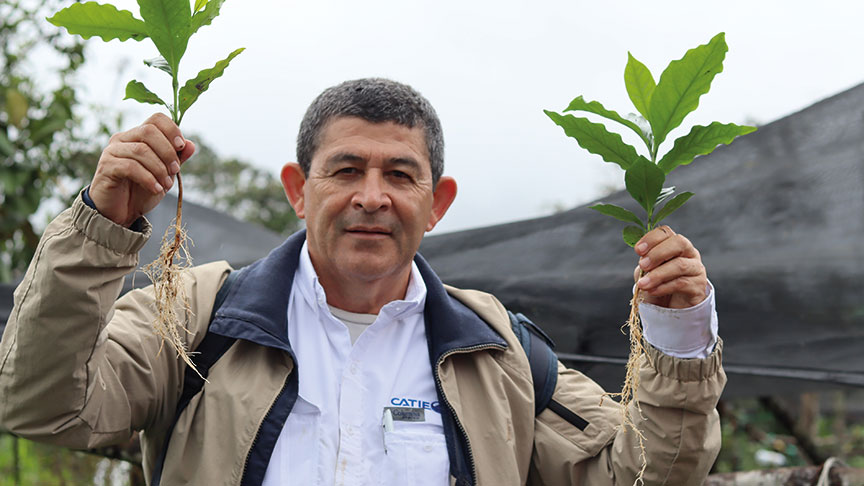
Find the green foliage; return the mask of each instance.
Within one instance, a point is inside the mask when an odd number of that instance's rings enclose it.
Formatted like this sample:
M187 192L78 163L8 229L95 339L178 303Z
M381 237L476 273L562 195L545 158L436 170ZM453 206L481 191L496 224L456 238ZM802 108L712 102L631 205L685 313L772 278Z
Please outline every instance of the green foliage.
M195 13L192 18L190 35L195 33L201 27L205 25L210 25L214 18L219 15L219 12L224 0L196 0ZM203 10L199 9L203 6Z
M690 50L680 59L671 62L656 83L649 69L629 53L624 73L625 86L629 97L639 115L633 114L626 118L594 101L588 102L581 96L574 99L564 111L582 111L597 115L625 126L636 133L646 146L648 157L640 155L635 148L624 142L620 135L610 131L602 124L592 122L587 119L544 110L553 122L563 128L566 135L575 139L581 147L611 163L619 165L625 172L625 186L628 192L645 211L646 217L642 219L622 208L604 204L595 205L590 208L619 220L640 225L625 228L623 234L626 243L632 246L648 231L684 204L693 194L688 192L672 197L675 188L663 188L666 175L679 166L690 164L697 156L711 153L718 145L731 143L736 137L753 132L757 128L716 122L706 126L694 126L688 134L675 140L673 148L658 162L658 150L670 132L680 125L686 116L697 108L702 95L707 93L716 74L722 71L727 47L724 34L720 32L706 44Z
M625 68L625 87L632 102L638 111L642 116L647 118L651 98L656 87L655 81L650 71L646 66L636 59L628 52L628 62Z
M681 206L694 195L692 192L685 192L677 195L658 212L654 219L654 223L657 224L670 214Z
M722 64L728 49L725 41L724 34L720 33L710 40L708 44L689 50L682 59L671 62L662 74L651 97L648 120L651 125L654 136L658 145L663 142L670 131L679 126L685 117L698 107L699 98L709 91L711 83L716 74L723 70Z
M658 163L659 167L667 174L680 165L686 165L692 162L696 156L708 154L721 144L730 144L738 136L748 134L756 130L755 127L713 122L708 127L697 125L692 127L690 133L675 140L673 147Z
M641 227L643 224L639 217L625 208L609 204L597 204L589 208L606 215L611 216L621 221L635 223Z
M270 173L238 159L221 157L198 137L190 136L195 141L197 148L196 155L183 166L184 179L189 182L188 199L229 214L236 218L261 225L286 236L298 229L299 221L290 205L280 181Z
M186 50L190 34L191 22L191 12L189 0L145 0L138 2L141 14L147 29L150 38L171 67L174 73L178 72L179 63Z
M20 276L31 260L38 242L41 223L34 215L46 201L54 201L64 205L80 188L85 177L92 173L97 159L92 133L84 134L77 128L76 113L80 104L76 94L75 75L84 61L84 47L81 41L62 37L49 25L40 20L48 12L57 8L58 1L51 0L42 2L0 2L0 65L5 66L0 72L0 281L10 281ZM37 72L30 61L37 51L43 63ZM51 90L45 86L57 86Z
M576 139L580 146L592 153L600 156L606 161L619 165L622 169L626 170L637 161L640 157L633 147L625 143L619 134L608 131L604 125L599 123L594 123L585 118L578 118L571 115L561 115L551 111L543 110L556 124L562 127L567 135Z
M624 240L629 246L633 246L643 237L646 232L643 227L630 226L626 226L622 231L622 235Z
M9 434L0 433L0 486L43 485L62 485L117 484L110 481L111 476L125 476L131 479L139 466L75 451L71 451L57 446L47 445L16 438ZM122 483L132 485L130 480Z
M627 190L631 195L646 211L650 216L653 212L654 206L660 195L665 181L665 175L661 169L655 164L643 158L625 171L625 186Z
M127 84L125 92L125 99L133 99L142 103L155 104L160 104L167 107L169 106L157 95L148 89L143 83L133 80Z
M209 86L213 79L220 77L231 60L244 49L237 49L213 68L203 70L194 78L187 81L181 90L178 77L180 61L185 53L190 37L202 26L209 25L219 12L224 0L196 0L194 9L190 7L189 0L138 0L141 19L135 18L132 12L117 9L113 5L90 2L72 5L58 12L48 20L58 26L65 27L70 34L77 34L87 38L97 35L106 41L114 39L124 41L130 38L137 40L149 37L161 55L161 59L145 60L145 64L162 70L172 76L172 89L173 103L168 104L137 80L130 81L127 86L125 99L131 99L144 103L165 105L175 123L179 124L187 110Z
M647 134L642 131L637 124L622 117L616 112L611 110L607 110L603 105L596 101L586 102L582 96L579 96L570 103L564 111L584 111L602 116L610 120L615 121L626 126L632 130L647 143L650 142L645 138Z
M222 75L232 59L245 49L243 48L238 48L230 54L226 59L218 61L214 67L200 71L196 77L187 81L184 86L180 89L179 96L180 111L183 113L197 100L201 93L207 90L211 82Z
M134 18L133 14L126 10L119 10L112 5L104 5L92 2L77 3L58 12L47 20L56 26L66 27L69 33L79 35L86 39L95 36L100 37L105 42L115 39L122 41L130 39L140 41L148 37L146 24L141 20Z

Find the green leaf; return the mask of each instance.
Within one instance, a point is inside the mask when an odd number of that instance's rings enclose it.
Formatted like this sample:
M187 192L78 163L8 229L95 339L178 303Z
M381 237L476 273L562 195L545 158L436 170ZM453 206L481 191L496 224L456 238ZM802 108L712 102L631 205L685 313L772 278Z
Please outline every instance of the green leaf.
M95 2L87 2L83 3L76 3L59 11L46 20L58 27L65 27L70 34L80 35L87 40L93 36L99 36L104 42L116 39L123 41L130 39L140 41L148 37L148 31L145 22L134 17L131 11L119 10L114 6L109 4L99 4Z
M24 119L26 118L29 107L29 101L20 91L14 88L8 88L5 93L6 103L5 109L9 122L14 126L19 129L22 127Z
M576 139L579 145L583 148L594 154L601 156L605 161L617 164L625 171L636 162L641 160L651 164L643 157L639 156L634 148L624 142L619 134L608 131L604 125L592 122L585 118L578 118L571 115L563 115L547 110L543 111L558 125L563 128L566 135Z
M179 95L179 104L181 116L198 98L200 94L207 90L211 82L222 75L232 59L242 52L245 48L239 48L234 51L226 58L217 62L213 68L205 69L199 72L195 78L188 80L180 90ZM218 0L211 0L212 3Z
M655 139L655 147L659 146L665 139L669 132L678 126L688 114L697 108L701 96L709 91L712 80L723 68L722 64L728 49L724 39L724 33L719 33L709 43L690 50L680 60L672 61L662 74L650 100L649 114L646 118L650 121Z
M624 240L626 244L632 247L644 236L645 230L640 227L632 226L626 226L623 230L622 235Z
M155 104L160 104L166 106L168 109L168 105L157 95L151 91L142 83L136 80L132 80L127 84L124 99L132 99L142 103Z
M207 4L208 0L196 0L194 5L193 12L197 12L200 10Z
M691 198L694 194L691 192L685 192L680 194L679 194L669 201L656 215L652 224L655 225L679 208Z
M649 111L650 101L656 86L653 76L650 71L646 66L636 59L628 52L628 60L624 74L625 84L628 95L636 108L645 118L649 118Z
M50 117L42 120L41 123L31 123L28 127L30 130L29 140L34 146L47 145L51 143L55 134L60 131L65 129L66 127L67 120Z
M613 217L624 222L635 223L641 227L645 224L634 213L624 208L609 204L597 204L589 207L602 214Z
M165 59L165 58L161 56L157 56L156 58L148 59L143 61L145 65L161 70L173 77L173 73L171 67Z
M661 160L658 165L667 174L680 165L686 165L692 162L696 156L710 154L719 144L729 144L738 136L747 134L755 131L757 127L747 126L741 126L734 124L723 124L719 122L714 122L707 126L696 125L692 127L690 133L675 140L674 146Z
M11 156L15 151L15 147L8 138L4 131L0 130L0 156L7 157Z
M146 23L148 33L160 53L166 60L171 68L173 73L177 73L180 60L185 52L191 32L191 8L188 0L138 0L141 15Z
M224 0L210 0L202 11L198 11L197 2L196 3L196 12L191 21L191 33L195 33L201 27L205 25L210 25L214 18L219 15L219 12Z
M635 163L625 171L625 186L628 192L650 215L665 182L665 174L659 167L647 160L643 159Z
M650 144L646 135L637 124L630 120L623 118L616 112L612 110L607 110L600 102L594 101L589 102L584 99L582 95L573 100L564 111L584 111L602 116L626 126L639 135L650 149Z

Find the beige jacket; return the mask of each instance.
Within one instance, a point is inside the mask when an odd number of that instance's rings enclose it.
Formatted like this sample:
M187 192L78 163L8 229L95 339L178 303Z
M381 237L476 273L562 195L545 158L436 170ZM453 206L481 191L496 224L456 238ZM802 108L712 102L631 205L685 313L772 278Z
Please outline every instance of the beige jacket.
M13 295L15 304L0 346L0 426L24 437L80 449L126 442L134 431L140 431L148 484L174 418L185 366L167 349L160 352L160 342L149 327L153 319L151 289L134 290L116 301L124 276L136 268L138 251L150 235L149 226L142 234L116 226L79 200L48 226L24 279ZM458 435L447 438L451 457L451 484L508 485L631 485L641 464L633 434L618 428L621 410L613 401L600 399L604 391L587 377L560 364L558 385L553 398L589 424L581 430L548 408L535 418L531 377L526 356L512 330L505 309L494 297L480 292L447 288L454 309L464 303L494 337L484 344L444 348L432 362L443 404L448 403ZM294 364L290 347L241 337L211 369L208 384L194 397L173 427L160 484L232 485L261 483L261 446L273 427L272 405L290 394ZM633 413L646 437L648 463L645 485L701 485L720 448L720 428L715 406L725 383L719 343L712 356L702 360L676 360L650 347L641 367L640 415ZM192 311L188 317L190 349L194 349L206 333L215 295L230 268L221 262L195 267L184 277ZM241 327L254 320L242 312L219 322L224 328ZM431 296L437 283L427 281ZM427 321L439 319L427 312ZM265 446L263 462L270 458Z

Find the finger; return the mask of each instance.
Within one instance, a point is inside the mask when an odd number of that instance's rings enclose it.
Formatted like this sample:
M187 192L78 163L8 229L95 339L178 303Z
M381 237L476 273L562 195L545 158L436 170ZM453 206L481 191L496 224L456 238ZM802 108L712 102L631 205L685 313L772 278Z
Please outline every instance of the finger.
M145 124L152 124L158 128L170 142L175 151L178 152L184 149L186 142L178 126L174 123L172 119L162 113L155 113L148 118Z
M186 145L178 154L181 165L192 156L195 152L197 147L191 140L186 140Z
M179 170L179 158L175 149L161 129L152 124L144 124L123 133L119 140L123 143L146 143L166 167L172 175Z
M121 141L147 141L149 144L153 139L158 146L153 147L155 152L170 166L172 162L177 162L177 169L179 169L179 162L177 159L176 153L182 150L185 146L186 142L180 131L179 127L168 117L160 112L152 115L140 126L121 134Z
M135 160L141 167L150 172L154 180L155 180L167 190L173 185L173 180L165 164L153 151L149 144L142 142L130 142L112 145L107 149L109 154L116 160L124 160L128 159Z
M110 156L110 163L105 164L102 171L105 176L116 181L130 181L155 194L162 194L166 189L149 170L142 165L138 160L130 158L121 158Z
M661 242L675 235L675 233L668 225L663 225L652 230L644 235L634 247L634 250L641 256L646 254L652 248Z
M648 272L668 261L678 257L693 258L699 259L699 255L695 248L689 240L682 235L675 235L661 241L640 258L639 265L644 271Z
M705 278L705 269L700 261L690 258L685 258L679 257L666 262L651 271L638 280L637 284L641 289L646 290L655 289L675 280L684 277L700 277Z
M707 280L699 277L681 277L673 280L668 281L657 287L642 291L650 296L655 297L660 297L675 296L679 299L683 298L688 303L687 307L696 305L703 301L707 295L706 291L707 287Z

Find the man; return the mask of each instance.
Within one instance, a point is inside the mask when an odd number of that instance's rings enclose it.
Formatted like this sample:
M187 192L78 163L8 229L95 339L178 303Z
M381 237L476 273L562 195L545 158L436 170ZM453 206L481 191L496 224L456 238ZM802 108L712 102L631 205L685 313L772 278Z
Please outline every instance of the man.
M530 366L502 306L488 294L445 287L416 252L424 233L434 228L456 196L456 182L443 174L443 141L439 122L430 104L411 88L388 80L367 79L343 83L322 93L309 108L298 135L298 163L288 163L281 172L286 194L307 227L265 258L241 271L211 323L215 295L231 269L223 262L195 267L185 277L192 312L187 315L188 347L195 350L207 334L238 338L210 370L209 381L177 414L184 373L184 364L163 350L149 326L153 318L151 289L133 291L114 303L124 275L136 267L138 251L151 231L141 216L158 203L195 147L166 116L154 115L141 126L111 137L90 186L74 205L49 225L26 277L15 293L15 306L0 348L0 386L4 399L1 425L23 436L73 447L92 447L126 441L135 429L141 431L145 473L152 484L320 484L383 485L632 484L641 465L635 434L619 428L621 410L589 379L560 365L553 402L561 405L535 415ZM636 247L646 277L637 283L647 294L643 315L649 358L642 363L641 412L633 415L646 437L646 484L695 485L702 482L719 450L719 422L714 408L724 385L711 291L697 250L684 238L665 227L647 234Z

